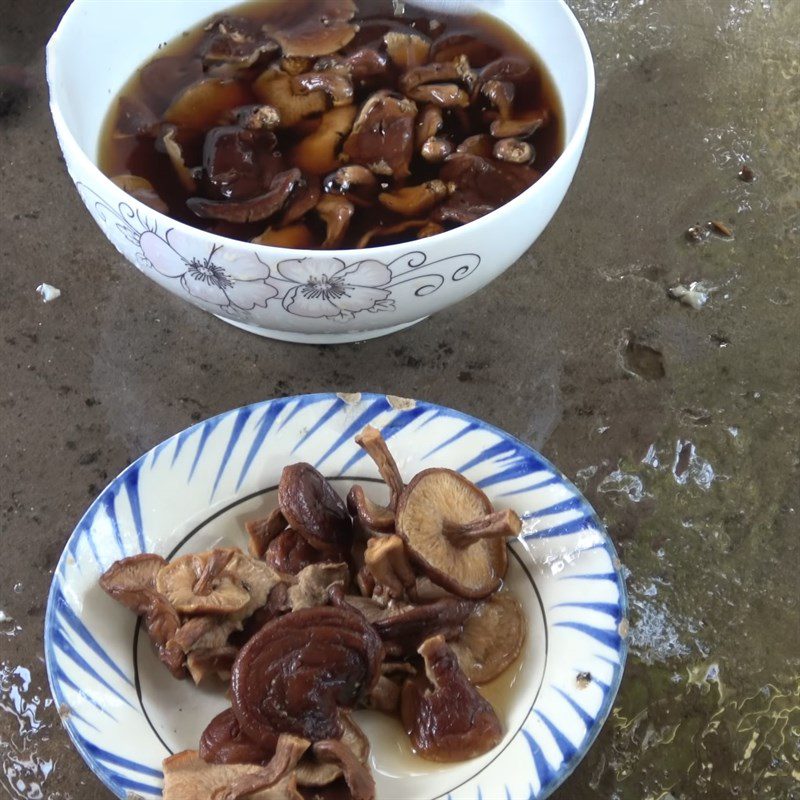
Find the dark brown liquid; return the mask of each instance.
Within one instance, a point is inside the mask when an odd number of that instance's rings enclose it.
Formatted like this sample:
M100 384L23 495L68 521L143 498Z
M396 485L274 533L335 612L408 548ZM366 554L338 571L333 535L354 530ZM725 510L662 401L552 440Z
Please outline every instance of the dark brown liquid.
M270 228L281 229L281 213L257 222L240 223L200 218L186 204L191 195L214 199L203 186L202 171L204 142L210 127L202 130L179 129L176 134L186 164L198 178L196 192L189 192L180 181L168 156L156 147L154 135L124 135L120 102L128 98L143 104L160 119L174 98L186 87L199 78L198 58L208 34L203 23L162 47L146 65L167 57L173 61L170 80L161 82L157 89L141 80L141 68L131 77L109 110L99 141L99 167L108 176L132 175L147 179L167 208L168 215L189 225L247 242ZM518 194L553 164L563 149L563 115L556 90L549 75L526 43L509 27L488 15L450 16L443 14L427 15L409 4L402 16L394 16L391 0L357 0L358 11L353 21L360 27L354 39L340 51L344 56L364 47L379 49L386 31L419 31L434 43L443 37L461 33L487 45L492 59L507 55L522 58L532 66L535 79L525 83L525 90L514 97L514 117L544 109L548 121L527 140L536 151L525 180L520 180L510 196ZM419 225L397 235L377 235L366 245L362 239L369 231L396 226L410 218L390 211L373 198L367 204L357 204L345 237L333 246L346 248L388 244L417 238ZM488 132L486 99L478 99L464 112L444 109L445 129L440 135L450 140L454 148L469 135ZM416 147L408 178L399 179L377 175L381 192L418 184L438 178L443 165L425 162ZM275 130L283 170L293 166L289 155L293 146L317 125L314 118L304 120L295 127ZM241 87L241 105L260 102L251 85L268 66L280 57L280 53L266 56L251 67L237 71L234 78ZM225 14L263 22L284 0L263 0L234 7ZM313 236L313 241L300 246L321 247L326 234L326 225L312 209L300 221ZM379 88L396 89L397 71L392 84L355 88L354 104L358 107ZM495 196L479 215L509 200L508 191L496 192L490 187L489 194ZM438 219L439 230L457 226L461 220ZM487 59L470 59L470 65L479 72ZM435 209L421 214L435 219ZM264 193L262 186L250 196Z

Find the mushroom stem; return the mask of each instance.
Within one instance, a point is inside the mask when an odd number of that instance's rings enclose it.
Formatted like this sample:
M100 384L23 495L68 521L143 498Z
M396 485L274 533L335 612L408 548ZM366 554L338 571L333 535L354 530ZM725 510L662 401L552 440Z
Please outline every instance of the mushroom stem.
M205 564L203 569L193 587L194 593L198 595L209 595L214 587L214 582L225 569L230 561L234 553L234 549L214 549Z
M375 463L382 478L390 490L390 499L388 507L392 509L396 508L397 501L404 488L404 483L396 463L381 433L374 426L367 425L358 436L354 439L367 453Z
M467 523L455 523L444 519L442 531L453 546L466 548L480 539L516 537L521 530L522 523L519 517L513 510L509 509L491 513Z

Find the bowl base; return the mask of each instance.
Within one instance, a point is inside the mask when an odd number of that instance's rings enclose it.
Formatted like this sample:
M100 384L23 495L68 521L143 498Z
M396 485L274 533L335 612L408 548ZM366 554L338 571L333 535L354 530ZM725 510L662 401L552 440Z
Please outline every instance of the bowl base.
M256 335L277 340L305 344L337 344L358 342L386 336L405 329L425 320L426 316L413 321L394 326L366 331L359 331L343 333L306 333L266 329L230 319L221 316L215 315L219 319L235 327Z

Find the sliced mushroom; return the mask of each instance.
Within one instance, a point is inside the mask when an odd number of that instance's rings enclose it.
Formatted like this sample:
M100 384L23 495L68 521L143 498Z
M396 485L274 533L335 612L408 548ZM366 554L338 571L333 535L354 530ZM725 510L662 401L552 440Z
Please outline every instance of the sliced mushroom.
M304 175L301 184L296 188L291 197L281 218L281 225L289 225L298 221L316 206L320 197L320 183L316 176Z
M158 130L160 124L158 118L147 104L133 96L120 96L117 102L117 116L113 134L114 138L133 136L154 136Z
M502 740L502 728L493 708L470 683L460 668L453 652L442 635L425 640L418 651L425 661L425 675L405 681L401 697L401 718L417 754L429 760L441 762L463 761L484 754L496 746Z
M206 763L223 764L267 764L273 755L273 750L262 748L251 740L242 732L232 707L215 716L204 730L201 736L199 746L199 755Z
M421 148L424 143L435 136L442 130L444 123L441 108L435 105L429 105L424 107L418 116L415 128L415 143L417 148Z
M393 534L371 538L368 542L364 557L366 567L372 575L376 583L385 588L389 596L393 598L405 597L408 589L415 584L416 578L412 567L408 559L403 541L400 537Z
M292 89L298 93L304 94L316 91L323 91L330 99L334 107L350 105L353 101L353 87L351 79L347 71L330 69L329 70L308 72L292 77Z
M534 159L535 152L530 144L513 138L498 140L493 149L493 156L499 160L512 163L523 164L529 163Z
M384 41L389 58L400 69L405 70L423 65L427 62L431 47L430 39L416 32L390 31L384 35Z
M344 197L326 194L322 196L317 205L315 210L326 225L326 237L322 244L322 248L336 248L342 243L355 210L354 205Z
M295 769L298 785L312 787L326 786L339 778L343 773L341 764L328 759L322 760L317 758L313 750L306 753ZM366 766L370 750L369 740L347 711L340 711L339 716L343 732L341 739L342 745L349 749L359 763Z
M344 742L332 739L316 742L311 749L317 759L334 763L341 769L352 800L375 800L375 782L369 769Z
M498 57L499 50L481 39L469 34L457 33L445 34L434 40L430 55L433 62L449 62L462 55L466 57L473 66L482 67Z
M416 186L409 186L396 189L391 192L384 192L378 195L379 202L391 211L400 215L408 217L415 217L426 213L448 195L447 187L441 180L435 179Z
M242 609L249 600L249 592L225 570L235 551L231 549L216 549L202 553L186 555L162 566L157 577L157 590L181 613L205 614L210 613L228 614Z
M349 583L350 575L346 563L325 563L323 564L312 564L302 569L297 575L297 583L291 586L288 591L288 603L293 611L327 604L331 587L337 584L344 587Z
M278 500L280 508L289 525L301 535L314 547L322 552L339 553L350 544L352 536L352 523L344 503L328 481L310 464L302 462L287 466L283 470L278 490Z
M338 717L338 707L352 708L374 687L380 674L383 648L377 633L358 613L326 606L298 610L267 623L241 650L234 665L231 686L234 711L243 731L261 746L269 746L278 730L300 735L313 741L340 736L343 729Z
M452 153L453 149L452 145L448 140L438 137L432 137L423 143L421 150L422 157L429 163L442 163Z
M270 131L278 127L280 123L280 115L277 109L270 105L260 104L244 106L235 110L235 118L238 125L248 130L257 131Z
M518 56L501 56L483 67L480 71L480 82L484 83L490 80L509 81L515 84L525 83L536 79L536 73L529 60Z
M235 647L225 646L220 648L210 649L194 650L187 655L186 666L195 684L199 685L211 676L221 681L228 681L230 677L232 666L238 651Z
M290 4L284 4L276 8L273 16L267 23L267 29L280 45L285 56L304 56L308 57L323 56L337 51L346 46L354 37L358 27L350 22L356 11L355 3L351 0L296 0Z
M416 220L406 220L391 226L384 226L380 225L373 228L368 231L360 237L356 245L357 248L365 248L373 245L376 239L389 240L382 243L385 244L390 243L400 235L406 233L407 231L416 229L420 231L424 230L429 223L427 219L418 219Z
M459 636L466 621L475 608L475 604L471 601L449 596L428 604L412 607L388 615L372 624L384 642L388 654L394 657L407 657L413 655L422 642L434 635L443 635L447 640Z
M466 138L456 147L456 152L475 155L487 159L494 157L494 148L495 142L492 137L487 134L477 134Z
M471 683L478 685L489 682L505 671L518 657L525 639L526 625L525 619L520 603L509 591L500 591L479 603L464 623L462 633L450 645L458 660L460 666Z
M356 114L356 106L349 105L333 109L322 116L321 122L316 131L303 139L292 149L291 160L298 167L308 173L320 176L330 172L338 166L340 149L343 141L351 130Z
M206 134L203 144L203 193L208 199L217 200L248 201L268 190L276 175L286 169L283 157L276 148L277 140L274 134L267 130L252 130L233 125L215 127Z
M159 138L159 142L168 156L178 178L184 189L192 194L197 191L197 184L191 171L185 163L181 147L176 138L177 127L169 125Z
M367 167L377 174L403 178L409 176L409 165L413 154L414 126L416 115L416 104L406 98L392 93L387 90L380 90L372 95L362 106L354 123L352 131L343 146L343 152L352 161Z
M505 120L501 119L493 121L490 126L490 131L493 136L499 139L516 138L525 138L532 135L548 121L548 115L546 110L537 110L525 114L519 118L509 119Z
M253 85L253 89L259 99L277 109L280 119L279 127L284 128L292 127L307 117L320 113L326 110L328 103L326 94L321 91L302 93L294 92L292 86L292 76L275 67L270 67L257 78Z
M163 765L164 779L163 800L239 800L246 797L250 800L303 800L303 796L299 793L294 775L289 771L268 786L261 785L261 789L255 793L251 790L244 794L234 789L242 778L263 778L266 767L252 764L208 764L200 758L196 751L183 751L164 760Z
M396 531L405 541L409 555L433 581L460 596L468 598L483 598L498 588L506 572L507 558L504 537L515 535L509 525L514 518L502 511L502 520L494 514L491 503L482 491L459 473L446 469L428 469L421 472L408 484L399 500L396 515Z
M359 485L354 485L348 494L347 499L348 510L365 527L369 530L384 533L390 533L394 531L394 510L373 502L365 494L363 488Z
M339 168L325 177L323 181L323 188L328 193L344 195L350 202L362 206L371 206L374 202L378 187L378 183L373 173L367 168L357 164L352 164Z
M206 29L209 33L201 49L203 61L208 67L220 64L228 64L240 69L252 66L262 55L274 53L279 49L277 43L265 35L262 29L255 22L243 17L226 16L211 23Z
M398 85L401 91L409 95L420 86L427 84L444 84L460 80L463 74L463 67L455 61L444 63L431 63L409 69L401 75Z
M260 235L250 240L254 243L274 247L298 249L313 249L317 243L317 237L306 224L294 224L278 228L269 227Z
M234 201L213 201L198 197L189 198L186 203L190 210L199 217L223 220L228 222L245 223L261 221L274 215L283 208L292 192L301 179L300 169L293 168L286 171L278 173L271 182L269 191L250 200Z
M426 84L416 87L408 92L408 97L415 101L435 104L443 108L465 108L469 106L469 94L455 83L444 83L442 84Z
M150 182L143 178L133 175L118 175L111 178L111 181L121 189L149 207L163 214L167 214L169 210L168 206L159 196Z
M170 670L174 677L181 678L185 676L184 667L185 660L182 652L172 641L180 626L180 620L176 611L165 597L156 588L157 575L166 563L162 557L152 554L141 554L114 562L100 578L100 585L109 595L143 618L147 632L157 650L160 659Z
M212 127L233 109L246 104L250 98L247 91L238 81L215 78L206 78L187 86L172 102L163 115L164 121L182 128L205 130Z
M246 521L245 528L249 537L249 551L255 558L263 558L268 546L273 539L287 527L286 520L279 508L274 508L266 517L256 520Z
M502 120L507 120L512 118L513 114L513 105L515 94L515 87L513 83L507 81L493 80L488 80L481 84L481 92L491 103L497 110Z
M204 75L202 61L198 58L192 58L188 60L181 56L165 56L153 60L144 65L139 71L139 79L155 111L160 111L167 107L178 92L183 88L203 79Z

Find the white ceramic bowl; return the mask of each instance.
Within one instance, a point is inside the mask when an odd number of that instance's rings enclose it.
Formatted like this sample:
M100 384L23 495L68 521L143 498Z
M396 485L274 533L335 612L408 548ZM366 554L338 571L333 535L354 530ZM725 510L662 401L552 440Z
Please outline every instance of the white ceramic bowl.
M566 145L559 159L538 182L509 203L473 223L423 240L362 250L295 250L255 245L200 231L156 212L117 188L96 166L100 130L110 102L133 72L164 42L211 15L233 5L232 0L162 0L158 2L74 0L47 47L47 75L53 119L67 167L86 206L109 240L131 263L163 287L230 322L262 335L299 342L330 343L358 340L391 333L471 295L503 272L528 249L551 219L569 187L584 146L594 100L594 71L588 44L573 14L562 0L499 0L459 2L461 6L478 6L508 23L535 49L553 77L563 105Z

